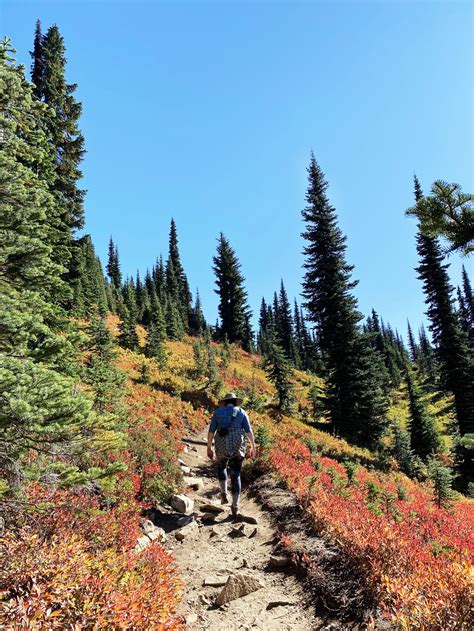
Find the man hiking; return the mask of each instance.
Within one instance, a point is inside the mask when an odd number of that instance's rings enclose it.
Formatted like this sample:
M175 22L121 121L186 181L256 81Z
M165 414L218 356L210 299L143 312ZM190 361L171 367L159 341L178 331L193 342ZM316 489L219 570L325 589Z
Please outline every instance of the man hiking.
M244 458L246 454L246 437L248 437L251 445L250 455L253 459L256 455L256 444L247 413L239 407L243 401L233 393L228 393L219 402L220 407L215 410L210 424L208 436L207 454L211 461L214 457L212 444L215 437L215 449L218 477L221 490L221 500L223 505L229 502L227 491L227 467L229 467L232 486L232 504L231 509L233 517L237 517L239 512L239 505L241 490L241 471Z

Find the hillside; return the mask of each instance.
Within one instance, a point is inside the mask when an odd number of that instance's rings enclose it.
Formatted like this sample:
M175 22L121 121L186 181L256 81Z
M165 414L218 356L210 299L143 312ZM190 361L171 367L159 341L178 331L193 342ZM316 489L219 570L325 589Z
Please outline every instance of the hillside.
M149 510L165 504L172 492L185 490L177 457L183 457L183 438L204 430L219 391L232 389L244 395L260 449L257 461L246 465L245 477L271 521L277 519L280 543L310 590L315 616L329 617L340 622L362 618L378 626L384 620L403 628L468 629L472 622L469 602L474 502L458 496L448 508L437 507L429 484L416 483L397 470L395 461L381 462L377 454L351 445L309 425L307 389L315 377L302 372L296 372L298 418L287 416L278 418L272 405L274 391L261 367L261 358L236 348L212 343L218 369L212 382L197 370L192 337L179 342L166 341L167 368L135 351L119 350L117 366L127 374L123 402L128 418L126 445L114 457L127 465L116 481L98 486L55 491L48 485L33 483L25 490L25 500L45 509L39 516L24 521L20 536L6 537L2 544L9 561L2 572L3 624L9 629L15 622L25 628L34 621L41 628L64 628L74 624L84 628L132 627L137 628L182 628L176 609L185 589L167 545L156 541L139 553L135 551L141 523ZM290 491L306 526L295 531L291 510L283 510L272 499L271 488ZM334 592L335 584L341 590L341 574L347 585L359 588L343 603ZM321 547L315 555L313 536L332 550L332 562L328 564ZM109 316L109 327L116 332L117 318ZM139 328L142 344L146 334Z

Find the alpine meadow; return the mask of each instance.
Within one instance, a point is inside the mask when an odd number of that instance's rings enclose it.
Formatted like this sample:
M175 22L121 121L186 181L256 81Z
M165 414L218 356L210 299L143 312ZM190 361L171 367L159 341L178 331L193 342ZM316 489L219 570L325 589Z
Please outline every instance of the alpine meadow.
M346 194L342 177L333 191L318 138L311 133L300 161L304 183L294 227L302 263L295 272L287 267L285 253L294 243L282 230L269 262L250 250L237 225L248 220L238 213L214 227L200 211L187 219L196 235L189 244L179 210L181 187L198 198L235 167L223 137L222 173L210 173L197 190L191 173L205 157L183 153L174 211L154 216L152 224L139 214L140 186L115 176L110 182L119 197L128 187L136 195L135 236L150 265L128 264L132 247L107 219L108 250L102 250L88 224L90 215L84 181L88 178L83 103L74 75L81 67L81 53L67 45L59 22L31 24L30 69L21 64L9 36L0 43L0 628L8 630L209 630L418 629L428 631L467 631L473 629L474 485L474 295L471 272L474 247L474 196L440 172L421 178L407 148L403 158L413 174L405 183L412 203L398 208L398 217L418 231L409 246L417 262L410 271L425 307L403 330L390 324L392 313L378 313L378 295L366 314L351 248L352 236L336 207ZM140 162L142 156L126 152L129 139L151 86L142 85L135 95L136 108L115 132L123 137L123 161ZM115 57L114 47L149 45L131 37L95 43L97 64ZM219 439L227 445L237 414L243 414L242 451L219 456ZM148 125L163 128L162 145L152 150L171 154L171 121L157 115ZM168 239L164 253L141 245L140 235L157 230ZM110 95L109 108L140 84L124 70L120 87ZM226 412L229 401L233 408L230 430L208 423ZM208 280L195 291L195 266L205 258ZM352 163L352 168L371 185L371 165ZM248 199L242 165L242 191L229 187L227 197ZM195 118L189 125L220 125L218 118ZM216 247L211 251L199 239L209 230ZM91 121L97 105L92 97L83 102ZM153 69L150 84L174 69L170 59L171 70ZM190 110L176 97L173 106L179 116ZM237 126L245 127L248 107L244 102ZM251 15L259 3L236 3ZM252 274L262 286L255 304ZM230 38L243 25L226 23ZM287 277L300 279L296 297ZM194 53L183 34L181 44L191 58ZM384 146L375 160L384 161L391 148ZM227 474L234 503L227 507ZM79 3L92 20L94 5ZM225 9L201 5L205 14ZM96 164L94 178L107 177ZM268 281L274 267L280 282ZM192 7L178 3L183 16ZM337 3L341 17L349 5ZM277 5L264 3L269 16ZM121 12L122 2L106 4ZM318 81L318 68L306 81ZM382 216L376 230L385 230ZM271 237L262 229L261 242ZM269 35L262 34L262 51Z

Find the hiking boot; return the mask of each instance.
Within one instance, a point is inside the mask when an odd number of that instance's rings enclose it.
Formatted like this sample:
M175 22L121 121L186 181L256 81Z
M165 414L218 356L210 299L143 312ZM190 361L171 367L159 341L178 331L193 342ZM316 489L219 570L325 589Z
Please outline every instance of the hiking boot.
M231 513L233 518L238 518L239 516L239 508L233 505L231 507Z
M229 504L229 500L228 495L227 493L221 493L221 503L222 505L227 504Z

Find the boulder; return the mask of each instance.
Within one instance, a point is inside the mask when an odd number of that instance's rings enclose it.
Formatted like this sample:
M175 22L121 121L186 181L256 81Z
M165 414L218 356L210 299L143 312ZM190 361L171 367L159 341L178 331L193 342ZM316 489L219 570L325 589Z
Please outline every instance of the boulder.
M225 512L224 508L220 505L208 502L209 503L202 504L200 507L201 512L207 513L210 512L218 514Z
M144 549L150 545L151 541L147 535L144 535L139 538L135 547L135 551L138 552L142 551Z
M197 534L197 524L194 520L189 524L181 528L175 532L175 537L178 541L182 541L186 538L190 537Z
M265 586L262 580L246 574L238 574L229 576L227 582L217 597L215 603L216 606L221 606L233 600L243 597L264 587Z
M230 531L228 535L234 538L239 537L246 537L250 536L250 531L248 526L244 524L242 524L238 526L233 527Z
M180 513L187 515L191 514L193 510L194 506L194 501L186 495L182 494L176 494L171 496L170 503L173 509Z
M195 613L191 613L187 615L186 614L185 621L187 625L196 623L198 620L198 615Z
M208 576L204 579L203 584L204 586L215 587L220 587L224 586L227 582L228 578L228 576Z
M250 516L246 516L241 514L240 517L240 521L246 522L246 523L254 525L258 525L258 520L256 517Z
M159 527L155 527L155 529L146 533L150 540L153 541L158 539L158 540L162 542L166 541L166 535L165 531L161 528Z
M178 460L178 464L181 466L187 466L186 462L179 458Z
M201 517L201 521L204 523L214 523L216 519L217 516L216 513L204 513Z
M185 476L184 478L183 476L183 483L184 483L186 487L190 487L194 490L199 490L203 488L204 486L204 482L202 478L194 477L189 477Z
M181 470L184 475L190 475L191 473L191 468L188 466L180 465Z
M288 566L290 563L290 558L286 556L282 556L272 555L269 560L269 566L275 568L282 568Z
M155 525L151 520L147 519L141 523L141 528L145 534L146 534L155 530L156 526Z

